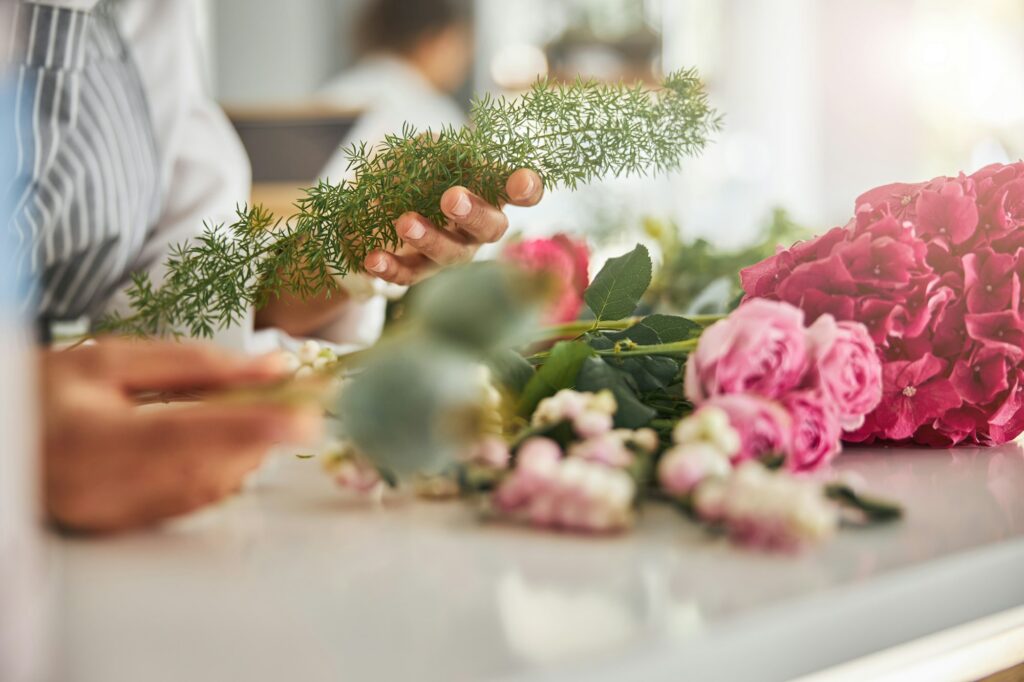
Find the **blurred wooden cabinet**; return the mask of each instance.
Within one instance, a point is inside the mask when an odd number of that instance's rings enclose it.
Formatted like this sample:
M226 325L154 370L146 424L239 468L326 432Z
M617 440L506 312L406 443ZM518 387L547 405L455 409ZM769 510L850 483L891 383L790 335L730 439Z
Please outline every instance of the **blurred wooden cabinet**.
M253 182L252 202L261 204L279 216L292 214L294 202L303 195L301 189L315 182L328 161L340 146L360 115L359 111L343 110L315 104L292 107L226 107L226 111L240 138L251 161Z

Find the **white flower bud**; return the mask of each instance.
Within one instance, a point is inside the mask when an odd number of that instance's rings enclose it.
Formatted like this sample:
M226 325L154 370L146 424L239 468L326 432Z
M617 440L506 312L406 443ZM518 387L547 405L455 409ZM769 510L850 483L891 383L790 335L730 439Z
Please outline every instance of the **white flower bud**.
M317 342L313 340L307 340L301 344L297 353L298 358L303 365L312 365L321 351L321 345Z
M617 403L612 392L608 389L604 389L593 395L588 402L587 409L594 411L612 415L617 411Z
M660 442L657 432L649 428L642 428L633 432L631 438L633 443L641 449L647 452L654 452L658 449Z

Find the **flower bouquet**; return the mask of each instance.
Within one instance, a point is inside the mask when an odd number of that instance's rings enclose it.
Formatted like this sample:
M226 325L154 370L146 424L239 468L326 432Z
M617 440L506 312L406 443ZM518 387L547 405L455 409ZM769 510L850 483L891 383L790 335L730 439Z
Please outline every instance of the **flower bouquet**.
M858 430L882 398L882 366L865 325L824 315L809 326L801 309L784 302L753 300L721 320L655 314L640 318L631 317L651 281L652 263L644 246L609 261L580 294L580 279L565 276L564 265L582 261L580 245L562 236L510 247L507 264L480 264L438 275L414 293L402 327L378 348L359 358L359 369L342 390L338 408L344 440L327 453L328 470L349 490L378 493L400 480L427 494L460 494L480 500L488 516L568 531L611 532L628 529L644 501L668 501L698 520L742 543L770 548L797 548L830 536L841 520L875 521L898 517L897 506L863 496L840 482L825 483L813 475L839 453L842 434ZM590 318L543 327L537 321L559 319L572 303L585 306ZM538 263L559 263L555 277L537 276ZM459 308L449 305L458 294Z

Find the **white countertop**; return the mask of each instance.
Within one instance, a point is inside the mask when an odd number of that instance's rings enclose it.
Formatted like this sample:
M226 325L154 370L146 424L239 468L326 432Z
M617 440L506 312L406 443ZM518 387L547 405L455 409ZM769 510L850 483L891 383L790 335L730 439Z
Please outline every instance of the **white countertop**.
M632 533L612 538L578 537L479 522L471 506L461 502L402 501L380 507L344 497L314 462L285 457L272 463L252 489L222 505L155 531L99 540L57 539L60 584L57 646L58 678L83 682L167 682L319 680L632 679L783 679L810 673L1024 605L1024 451L1015 445L985 450L848 450L837 467L863 475L869 491L893 496L906 504L906 519L890 526L842 531L832 543L798 556L763 555L733 548L662 506L650 506Z

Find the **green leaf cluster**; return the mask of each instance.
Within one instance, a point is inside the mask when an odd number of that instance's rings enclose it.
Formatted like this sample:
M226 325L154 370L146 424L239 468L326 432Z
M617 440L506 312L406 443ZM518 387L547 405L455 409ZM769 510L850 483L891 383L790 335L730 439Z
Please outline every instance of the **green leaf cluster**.
M307 297L335 290L337 277L361 270L365 255L376 249L394 249L400 242L393 223L403 212L417 211L441 227L447 222L439 207L442 193L458 184L494 203L503 200L506 177L517 168L535 169L547 187L574 187L604 175L637 175L676 169L686 157L698 154L720 122L709 104L701 82L693 70L669 74L659 90L582 80L562 85L541 79L521 98L483 96L473 103L469 127L419 131L408 125L373 148L363 143L346 149L350 179L336 184L325 180L305 191L292 216L281 220L258 206L240 209L234 224L208 227L198 239L178 246L167 262L165 280L156 284L145 275L137 275L128 291L134 313L105 320L101 326L107 330L144 335L176 332L202 337L239 322L251 307L258 308L287 291ZM609 317L622 303L609 291Z
M703 330L703 325L683 317L659 314L650 315L625 326L620 323L635 312L652 279L652 263L647 248L638 244L631 252L609 260L584 293L584 299L596 319L578 338L557 342L549 352L535 356L540 367L521 392L517 412L527 419L541 400L565 388L594 392L607 389L614 394L619 408L615 416L616 425L625 428L639 428L658 418L676 418L690 408L682 392L682 370L685 359Z
M756 242L748 246L732 250L718 248L704 239L685 240L680 237L677 226L652 219L645 220L644 230L658 240L662 254L662 264L644 298L647 305L658 310L677 310L689 314L725 313L733 307L741 294L739 279L740 270L770 257L778 246L788 246L798 240L810 237L812 232L793 221L784 209L775 209Z

